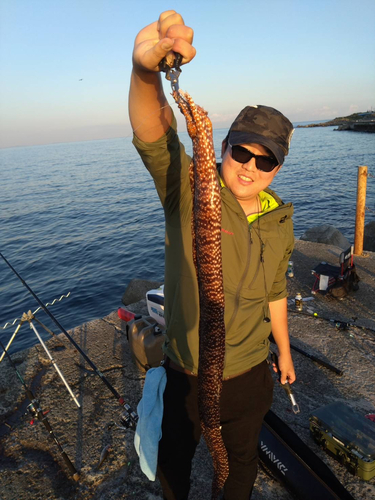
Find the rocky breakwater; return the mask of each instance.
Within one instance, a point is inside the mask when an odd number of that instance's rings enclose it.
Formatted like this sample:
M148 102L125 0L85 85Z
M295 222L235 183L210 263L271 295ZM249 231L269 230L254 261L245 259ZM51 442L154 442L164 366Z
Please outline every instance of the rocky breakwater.
M140 470L138 459L133 447L134 431L121 429L122 409L107 387L61 334L47 343L80 403L80 409L75 406L44 352L39 346L12 355L27 384L31 385L49 419L53 429L80 475L79 481L73 480L62 459L54 442L49 440L44 426L39 422L30 425L30 418L24 416L25 392L12 367L5 359L0 366L0 500L72 500L108 500L112 499L163 500L159 482L150 482ZM362 415L375 412L375 387L373 382L375 359L375 254L354 258L360 279L359 290L340 300L311 294L313 279L311 269L322 260L336 265L342 248L333 245L297 240L292 258L294 262L294 278L288 278L290 335L292 344L332 364L344 372L341 377L297 352L292 351L297 374L294 392L301 411L297 416L292 411L289 400L275 379L273 411L289 425L298 435L331 469L356 500L375 498L375 477L367 482L352 474L336 460L324 452L309 435L309 416L314 410L335 401L343 402ZM135 410L141 397L145 374L138 371L132 359L126 334L126 325L114 311L109 316L79 326L69 332L130 406ZM207 448L202 440L193 461L191 500L210 498L212 469ZM253 495L253 500L291 500L295 498L284 486L260 467ZM146 315L144 291L155 287L154 282L138 287L141 295L131 292L124 297L137 302L126 305L129 310ZM298 291L304 297L302 314L295 310L293 299ZM346 330L336 329L334 319L350 322ZM99 468L99 461L103 449L107 450L106 458Z
M309 228L305 232L300 238L301 240L332 245L342 248L344 250L348 249L351 244L347 238L336 228L329 224L323 224L325 225L316 226ZM367 223L364 228L364 236L363 247L364 251L368 251L375 252L375 220Z
M347 131L364 132L368 132L372 133L375 132L375 112L367 111L368 112L356 113L352 114L345 117L336 117L335 119L319 123L314 123L306 125L298 125L297 128L308 128L321 127L338 126L337 131Z
M375 131L375 120L373 121L361 121L346 123L339 126L336 130L339 131L348 131L363 132L374 133Z
M375 252L375 220L369 222L365 225L364 234L364 250Z

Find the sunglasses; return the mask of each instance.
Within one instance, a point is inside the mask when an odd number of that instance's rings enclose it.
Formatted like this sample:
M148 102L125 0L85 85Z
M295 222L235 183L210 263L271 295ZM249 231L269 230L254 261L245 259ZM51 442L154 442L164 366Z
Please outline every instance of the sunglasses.
M277 167L279 163L274 157L270 156L256 155L251 152L247 149L241 146L237 145L233 146L228 142L228 143L231 148L231 153L232 157L236 162L244 164L249 162L254 157L256 161L256 166L258 170L265 172L270 172Z

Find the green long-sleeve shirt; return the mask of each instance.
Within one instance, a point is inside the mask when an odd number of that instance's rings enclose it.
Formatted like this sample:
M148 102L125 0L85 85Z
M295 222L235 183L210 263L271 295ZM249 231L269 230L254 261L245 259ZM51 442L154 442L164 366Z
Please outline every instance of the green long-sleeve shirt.
M228 188L221 186L222 210L222 259L225 301L226 346L224 378L241 373L263 361L267 357L271 324L263 321L265 316L269 316L268 303L286 297L286 279L285 274L294 243L292 217L293 209L291 204L285 204L270 188L264 191L275 199L277 207L263 215L250 225L242 208ZM176 363L195 373L198 371L198 337L199 309L197 279L192 254L191 212L192 201L188 170L191 159L178 139L175 119L166 134L154 143L145 143L134 136L133 142L154 180L157 191L165 212L165 316L168 339L164 347L165 354Z

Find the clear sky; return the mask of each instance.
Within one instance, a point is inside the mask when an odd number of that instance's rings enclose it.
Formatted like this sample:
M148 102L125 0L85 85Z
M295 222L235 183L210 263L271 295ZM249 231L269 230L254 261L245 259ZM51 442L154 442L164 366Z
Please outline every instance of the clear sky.
M163 10L174 9L181 13L186 23L194 29L197 55L192 63L184 67L179 85L208 111L215 128L227 127L242 107L251 104L266 104L280 109L294 122L328 119L375 107L375 0L189 0L174 4L160 0L0 0L0 147L53 143L130 136L127 103L133 41L139 30L156 19Z

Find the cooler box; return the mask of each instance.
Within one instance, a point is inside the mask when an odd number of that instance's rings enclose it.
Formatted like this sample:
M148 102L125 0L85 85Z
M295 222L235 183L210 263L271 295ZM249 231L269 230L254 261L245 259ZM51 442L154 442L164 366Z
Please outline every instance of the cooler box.
M148 310L149 315L155 319L159 324L165 327L164 310L164 285L163 285L157 289L151 290L146 293L146 298Z
M341 462L349 471L365 480L369 480L375 476L375 424L340 401L315 410L310 417L310 432L314 439L328 452Z

